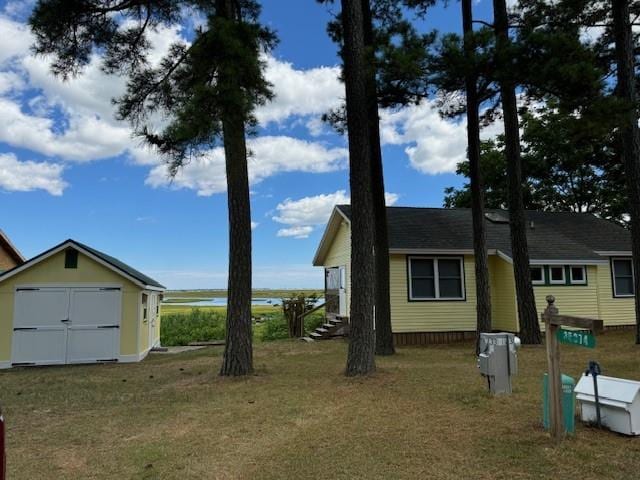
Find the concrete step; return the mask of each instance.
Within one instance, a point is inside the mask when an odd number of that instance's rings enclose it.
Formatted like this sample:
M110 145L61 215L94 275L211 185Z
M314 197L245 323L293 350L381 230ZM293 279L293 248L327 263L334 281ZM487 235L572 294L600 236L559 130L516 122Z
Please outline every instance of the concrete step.
M328 332L328 329L320 327L319 327L315 329L315 333L316 332L323 334Z
M331 323L326 323L322 325L322 327L328 329L332 329L336 327L338 325Z
M311 332L309 336L315 339L321 338L324 336L320 333L318 333L314 331L315 332Z
M311 343L315 341L313 338L307 337L303 337L302 336L301 341L303 341L307 343Z

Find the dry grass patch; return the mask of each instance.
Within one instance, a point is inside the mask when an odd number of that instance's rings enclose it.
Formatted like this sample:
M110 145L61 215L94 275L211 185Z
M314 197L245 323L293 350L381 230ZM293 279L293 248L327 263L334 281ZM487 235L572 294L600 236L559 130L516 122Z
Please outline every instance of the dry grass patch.
M576 436L555 449L540 426L541 375L545 366L544 348L524 348L520 353L520 371L512 397L490 398L477 371L471 345L400 349L396 356L378 359L379 373L368 379L347 379L343 375L347 343L334 341L311 344L286 341L260 344L255 348L256 375L246 379L222 379L217 376L221 350L216 348L173 356L153 356L140 364L19 369L0 373L0 400L5 408L9 430L9 479L102 479L351 478L421 478L444 479L477 478L482 471L491 479L544 479L553 477L589 479L635 479L640 468L640 441L579 426ZM577 377L592 356L601 362L606 374L640 379L640 349L634 346L631 333L606 333L595 351L563 346L563 371Z

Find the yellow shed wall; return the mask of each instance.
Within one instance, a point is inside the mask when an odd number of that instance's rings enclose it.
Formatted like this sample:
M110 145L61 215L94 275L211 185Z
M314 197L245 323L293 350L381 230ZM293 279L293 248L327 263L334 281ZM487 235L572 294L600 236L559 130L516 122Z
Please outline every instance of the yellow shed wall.
M81 253L78 256L78 269L64 269L65 253L60 252L0 283L0 362L7 362L11 360L11 353L13 322L14 294L16 286L22 285L45 284L117 284L122 285L122 311L120 351L120 355L135 355L143 351L138 341L137 330L141 321L138 314L139 310L141 288L126 279Z
M346 294L347 312L350 312L351 284L351 248L350 227L346 222L342 222L329 248L324 261L324 267L334 267L345 266L346 276Z
M464 268L466 300L454 301L408 301L407 255L390 255L390 296L391 306L392 328L394 333L415 332L476 331L476 292L474 264L473 256L464 256Z

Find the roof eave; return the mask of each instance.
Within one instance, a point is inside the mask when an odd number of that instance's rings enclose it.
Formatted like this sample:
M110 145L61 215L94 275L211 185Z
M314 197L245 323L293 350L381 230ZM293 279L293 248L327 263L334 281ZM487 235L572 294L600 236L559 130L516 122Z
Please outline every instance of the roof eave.
M336 206L335 206L332 212L319 245L314 256L313 262L313 266L322 266L322 261L324 260L324 256L328 247L328 243L336 233L331 234L333 229L337 230L339 223L335 222L339 219L341 223L343 221L350 225L350 219Z

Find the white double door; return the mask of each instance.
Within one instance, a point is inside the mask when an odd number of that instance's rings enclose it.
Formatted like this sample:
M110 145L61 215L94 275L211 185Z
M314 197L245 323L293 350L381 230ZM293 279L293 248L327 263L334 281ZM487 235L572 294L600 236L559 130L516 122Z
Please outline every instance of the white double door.
M121 314L121 289L114 287L41 287L36 288L18 288L15 293L12 356L12 364L21 364L47 365L73 363L91 363L117 360L119 355Z

